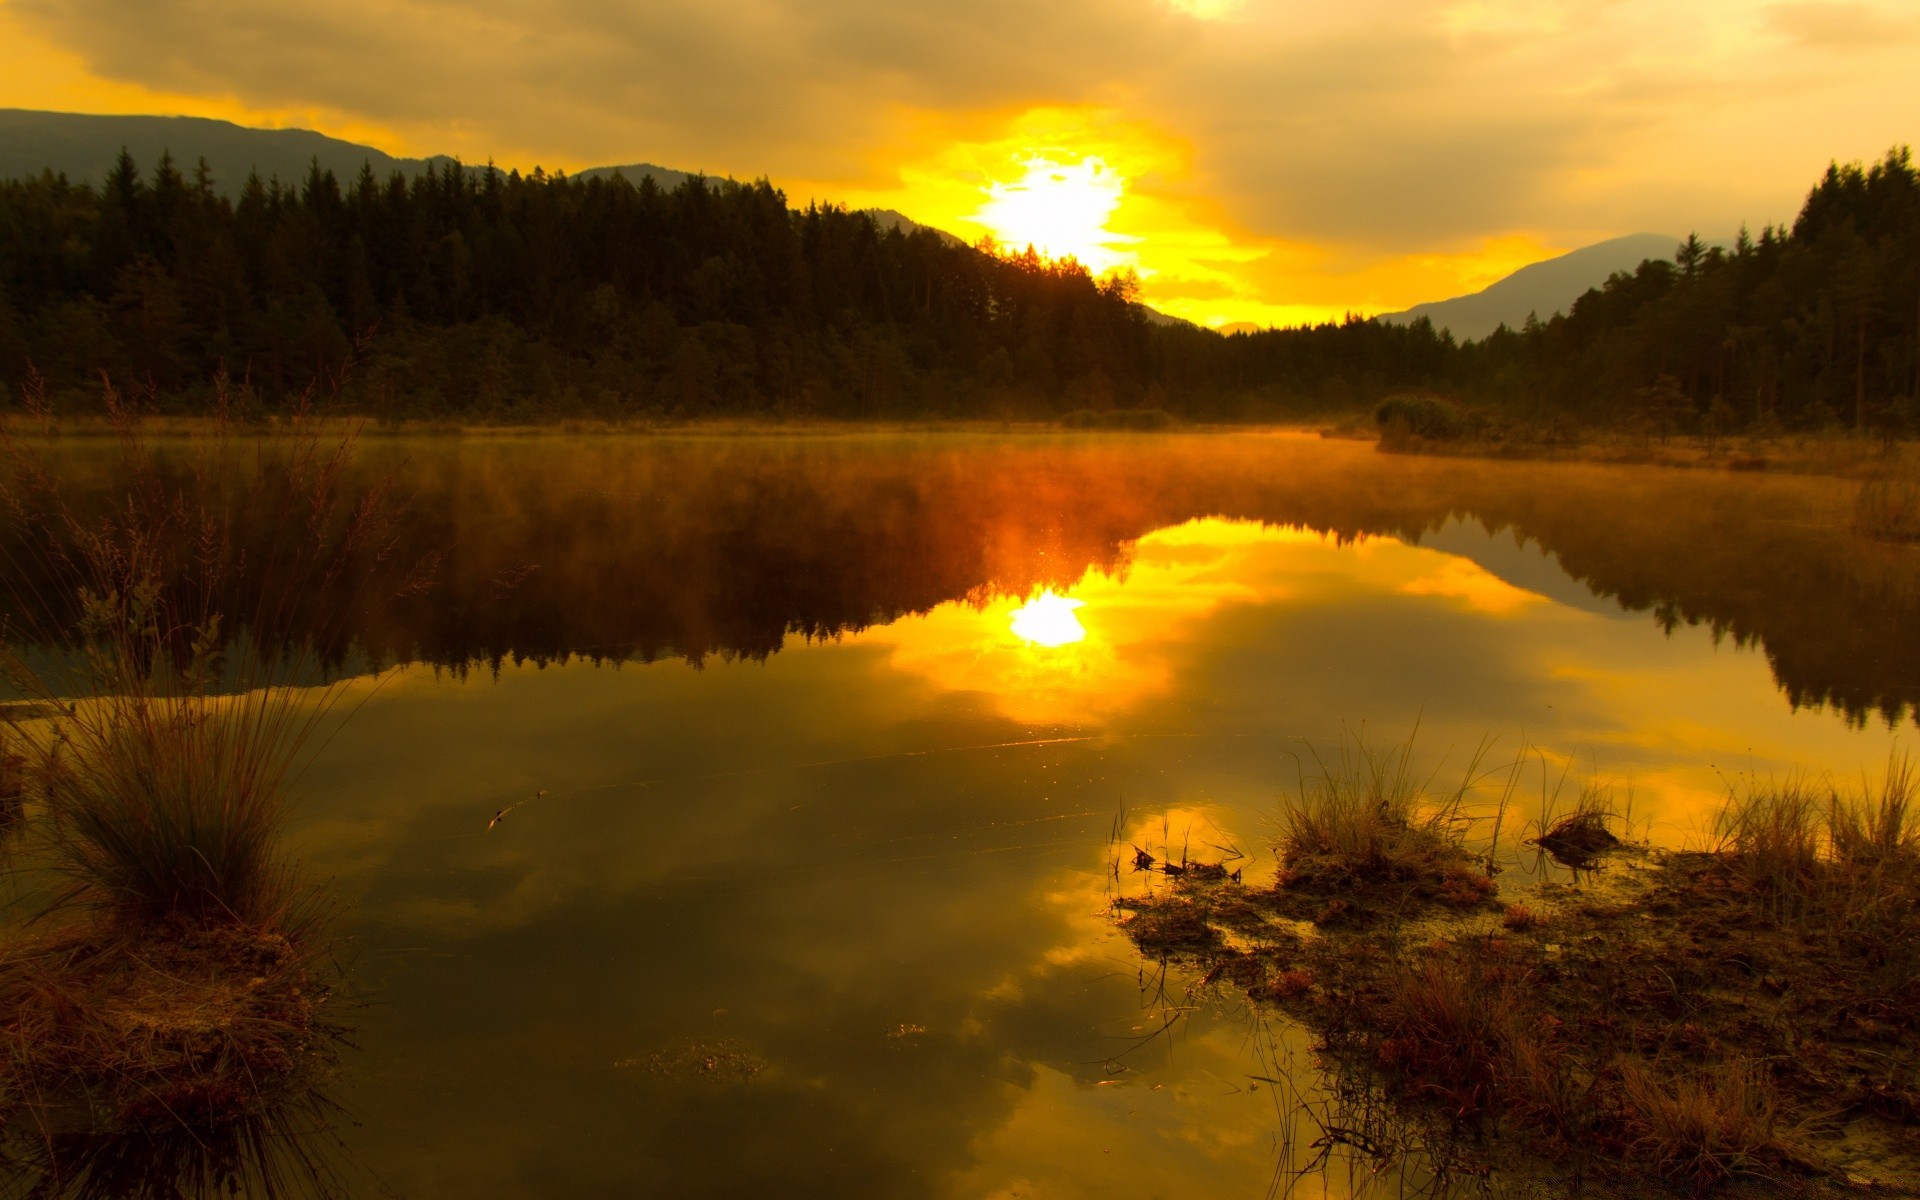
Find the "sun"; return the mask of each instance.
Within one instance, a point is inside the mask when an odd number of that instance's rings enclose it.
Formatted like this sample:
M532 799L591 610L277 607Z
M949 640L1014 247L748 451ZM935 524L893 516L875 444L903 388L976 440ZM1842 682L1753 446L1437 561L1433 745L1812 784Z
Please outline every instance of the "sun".
M1085 640L1087 632L1074 611L1084 605L1084 601L1063 597L1047 589L1012 613L1010 627L1015 636L1029 643L1045 647L1058 647Z
M1012 182L990 182L985 189L987 201L971 216L1008 249L1019 251L1029 246L1052 258L1074 258L1097 274L1131 262L1133 256L1123 248L1137 239L1111 231L1107 225L1125 195L1126 179L1102 158L1090 155L1075 159L1037 151L1015 161L1024 173Z

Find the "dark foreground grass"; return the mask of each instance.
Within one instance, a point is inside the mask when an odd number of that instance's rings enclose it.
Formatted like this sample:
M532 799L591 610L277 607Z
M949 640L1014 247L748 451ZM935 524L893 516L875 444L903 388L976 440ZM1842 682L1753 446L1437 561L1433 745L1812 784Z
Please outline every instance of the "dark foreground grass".
M1329 830L1310 787L1282 820L1281 873L1270 887L1185 876L1157 895L1122 902L1128 931L1147 954L1187 963L1310 1026L1341 1090L1380 1098L1363 1108L1397 1122L1353 1136L1354 1146L1443 1148L1444 1168L1479 1178L1494 1164L1550 1173L1555 1187L1602 1195L1704 1194L1767 1195L1912 1194L1920 1185L1920 892L1920 843L1913 773L1897 763L1882 780L1852 788L1764 785L1730 799L1719 844L1707 851L1657 854L1621 844L1600 804L1584 804L1535 832L1536 845L1556 831L1580 843L1587 885L1544 884L1532 905L1461 904L1462 889L1397 887L1387 903L1356 897L1334 910L1324 895L1336 846L1354 851L1351 879L1393 878L1374 851L1379 813L1447 811L1454 797L1347 806ZM1423 836L1416 821L1389 821L1387 844L1415 845L1431 881L1471 867L1460 840ZM1304 875L1291 864L1303 854L1319 867Z
M0 936L0 1196L279 1195L330 1191L293 1130L326 1109L318 1089L332 1073L344 1031L334 1015L340 976L324 892L304 883L278 845L299 768L342 692L307 657L320 636L307 599L328 592L341 565L383 546L390 517L377 503L347 502L338 484L352 445L324 428L268 451L210 440L160 456L127 418L111 503L80 512L66 502L58 474L4 438L0 493L36 563L10 576L12 610L25 618L0 647L0 676L32 713L0 747L0 793L11 791L26 830L21 877L41 881L22 898L38 911ZM258 537L234 528L234 511L257 521ZM247 595L242 579L268 581Z

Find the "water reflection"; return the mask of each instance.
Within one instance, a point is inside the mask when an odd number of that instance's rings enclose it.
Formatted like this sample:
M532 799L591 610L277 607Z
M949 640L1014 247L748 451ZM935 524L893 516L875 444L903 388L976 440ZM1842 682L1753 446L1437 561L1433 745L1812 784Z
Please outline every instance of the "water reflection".
M1154 972L1110 926L1107 846L1116 819L1251 851L1250 878L1272 869L1264 820L1296 761L1362 721L1389 740L1418 724L1428 764L1493 732L1593 761L1635 789L1637 815L1684 839L1718 794L1720 770L1777 762L1847 771L1883 759L1894 731L1846 720L1909 703L1914 639L1907 561L1854 556L1840 532L1841 493L1826 482L1383 460L1360 448L1285 439L853 439L383 446L418 479L421 526L406 552L445 551L438 591L370 601L355 611L352 642L368 659L418 662L346 701L358 711L311 770L298 854L357 904L358 973L371 998L345 1100L363 1120L349 1147L387 1187L404 1196L1094 1196L1262 1192L1316 1161L1330 1094L1297 1030L1268 1027ZM1302 1186L1344 1196L1368 1183L1368 1164L1351 1158ZM1388 1193L1428 1182L1416 1160L1378 1184Z
M1009 619L1009 628L1014 635L1026 643L1047 648L1055 648L1083 641L1088 635L1075 610L1085 606L1085 600L1058 596L1049 587L1014 611Z
M789 634L829 638L960 599L1070 595L1087 572L1125 573L1137 538L1204 516L1304 529L1343 542L1370 535L1420 543L1470 528L1461 548L1491 575L1522 586L1537 575L1652 617L1665 629L1701 624L1733 644L1762 646L1789 701L1898 720L1920 694L1908 664L1920 651L1920 555L1854 540L1846 531L1852 484L1831 480L1584 466L1442 461L1376 455L1369 447L1289 435L1193 435L1127 439L878 435L789 439L371 439L363 456L364 482L394 475L412 495L412 517L393 554L432 566L437 587L396 596L360 596L355 569L342 569L308 595L336 662L422 661L456 669L522 661L759 658L777 651ZM71 496L101 485L106 452L64 447ZM244 544L250 513L234 520Z

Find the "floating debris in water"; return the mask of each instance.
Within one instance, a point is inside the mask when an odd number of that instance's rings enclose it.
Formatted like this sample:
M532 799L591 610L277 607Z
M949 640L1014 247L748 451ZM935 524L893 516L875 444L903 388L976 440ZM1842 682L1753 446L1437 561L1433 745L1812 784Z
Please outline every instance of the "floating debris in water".
M768 1063L759 1056L726 1042L691 1042L686 1044L660 1050L650 1055L638 1056L617 1061L613 1064L616 1069L635 1070L648 1074L678 1078L700 1077L743 1082L750 1080L767 1069Z
M509 813L526 804L544 797L547 793L545 789L540 789L532 796L499 809L489 821L486 829L490 831L502 821Z

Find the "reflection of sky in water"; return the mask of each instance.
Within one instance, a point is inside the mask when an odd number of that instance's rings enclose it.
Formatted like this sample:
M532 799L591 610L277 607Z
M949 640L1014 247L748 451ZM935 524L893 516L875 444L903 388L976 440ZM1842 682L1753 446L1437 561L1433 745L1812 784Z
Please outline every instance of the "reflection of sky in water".
M1271 870L1263 820L1302 752L1362 723L1383 739L1419 726L1422 756L1459 763L1485 733L1577 756L1634 788L1636 813L1669 840L1698 834L1725 771L1793 765L1850 772L1883 760L1895 734L1787 707L1762 657L1589 600L1540 556L1456 524L1419 549L1385 538L1343 546L1299 531L1199 520L1142 538L1123 576L1088 575L1039 626L1016 622L1020 599L954 604L836 640L790 643L766 663L517 669L462 684L411 668L378 687L315 768L301 850L357 904L359 974L371 992L349 1100L365 1124L350 1136L371 1170L404 1195L1236 1195L1265 1187L1282 1153L1265 1037L1299 1042L1223 1007L1123 1055L1165 1016L1104 912L1108 829L1123 805L1137 837L1160 830L1259 851L1256 878ZM617 1065L692 1045L723 1045L767 1063L750 1082L666 1076ZM484 833L487 816L539 788L547 793Z

